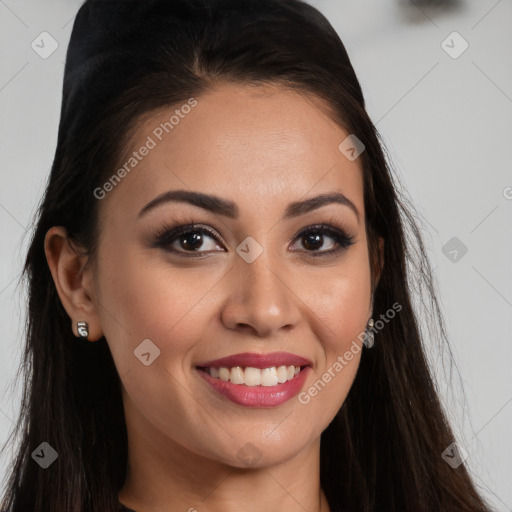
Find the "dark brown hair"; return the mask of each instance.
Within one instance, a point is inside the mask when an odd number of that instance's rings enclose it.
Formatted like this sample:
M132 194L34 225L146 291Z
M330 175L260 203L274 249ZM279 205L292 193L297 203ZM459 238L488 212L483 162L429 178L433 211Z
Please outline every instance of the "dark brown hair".
M44 236L50 227L60 225L93 256L98 238L98 201L93 193L116 169L128 139L142 117L158 108L181 104L223 82L258 85L272 84L324 99L337 123L360 139L367 149L360 155L364 178L365 219L371 260L376 266L376 237L384 237L384 267L374 294L373 316L377 318L398 301L403 310L376 335L375 347L362 353L360 367L345 403L321 437L321 483L333 511L479 512L489 510L475 488L464 464L453 469L440 455L455 439L444 414L422 345L426 341L411 301L411 280L428 293L426 307L439 327L440 339L446 339L429 266L415 219L400 195L377 132L367 114L362 91L343 44L329 22L317 10L300 0L152 0L143 2L87 1L80 10L69 47L59 136L53 165L24 267L29 293L25 352L20 368L25 382L17 433L21 437L1 508L15 512L82 512L118 510L118 493L126 476L127 442L120 383L106 340L79 345L71 332L69 319L59 300L44 254ZM58 452L58 460L45 471L32 460L31 453L45 440ZM83 65L72 69L70 61L82 52Z

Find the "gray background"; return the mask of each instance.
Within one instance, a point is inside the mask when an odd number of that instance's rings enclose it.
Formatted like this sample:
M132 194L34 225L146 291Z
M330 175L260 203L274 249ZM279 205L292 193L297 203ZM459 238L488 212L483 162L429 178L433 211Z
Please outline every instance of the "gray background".
M512 473L510 429L512 422L512 346L511 341L512 281L511 262L512 236L512 183L511 160L512 124L512 0L476 0L444 3L442 10L435 2L311 0L329 19L344 41L365 93L368 111L381 133L397 171L425 224L424 234L437 279L455 361L461 378L448 379L434 351L431 358L439 379L439 387L460 442L468 452L467 461L481 489L498 511L512 511ZM35 208L41 196L54 154L59 117L65 53L79 1L0 0L0 138L1 158L0 217L1 236L0 253L0 443L5 442L18 408L20 390L12 384L21 353L26 294L17 284ZM52 55L43 60L30 46L46 30L60 45ZM0 479L7 475L9 451L0 460ZM466 40L468 48L458 56ZM455 236L455 246L446 245Z

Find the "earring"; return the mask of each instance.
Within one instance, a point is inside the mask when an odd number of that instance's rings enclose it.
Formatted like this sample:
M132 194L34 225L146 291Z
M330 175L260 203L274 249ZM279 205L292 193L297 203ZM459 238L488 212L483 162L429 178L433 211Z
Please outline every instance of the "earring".
M77 328L78 334L80 339L85 340L83 341L87 340L89 334L88 323L84 321L80 321L78 322L77 323Z
M374 334L373 330L374 322L373 318L369 318L368 324L365 330L365 332L363 342L366 348L370 348L373 347L374 343Z

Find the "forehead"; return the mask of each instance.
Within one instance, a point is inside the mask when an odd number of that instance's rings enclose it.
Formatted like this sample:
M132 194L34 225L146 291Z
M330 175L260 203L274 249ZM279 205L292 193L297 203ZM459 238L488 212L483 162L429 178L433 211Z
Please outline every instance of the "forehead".
M349 134L331 118L327 105L317 97L275 86L223 84L192 100L152 112L139 121L120 165L124 165L135 158L132 153L137 152L137 163L111 195L112 203L131 196L130 204L140 209L143 204L164 191L174 189L189 189L224 196L249 208L251 204L271 208L279 204L322 193L336 191L345 193L363 213L363 186L360 159L351 162L340 150L339 146ZM145 146L152 149L142 151Z

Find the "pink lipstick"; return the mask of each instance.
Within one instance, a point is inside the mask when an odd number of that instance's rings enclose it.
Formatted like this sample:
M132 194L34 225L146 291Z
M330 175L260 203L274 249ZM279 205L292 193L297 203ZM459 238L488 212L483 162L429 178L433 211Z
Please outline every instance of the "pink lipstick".
M238 404L249 407L272 407L280 405L297 395L302 388L312 365L311 361L303 357L285 352L275 352L267 354L247 353L236 354L202 363L196 366L201 377L218 393Z

